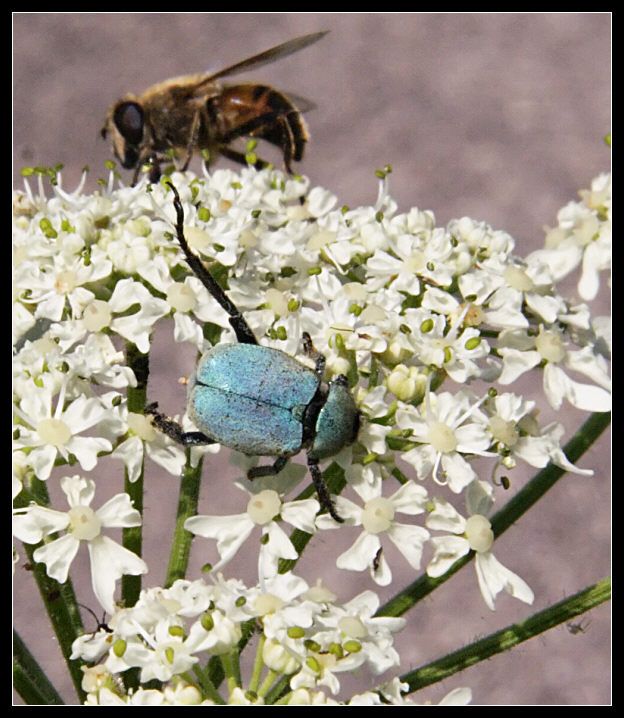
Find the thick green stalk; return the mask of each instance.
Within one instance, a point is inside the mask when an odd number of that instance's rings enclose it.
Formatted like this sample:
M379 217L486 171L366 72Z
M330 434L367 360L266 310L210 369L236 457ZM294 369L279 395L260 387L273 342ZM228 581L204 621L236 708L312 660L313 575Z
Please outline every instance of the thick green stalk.
M185 521L198 513L198 504L202 472L203 458L200 458L196 467L191 466L190 459L191 450L187 449L187 461L181 478L176 521L165 582L165 587L170 587L176 580L185 578L189 558L193 535L184 528Z
M484 638L419 668L402 675L399 680L408 684L410 693L447 678L456 673L517 645L573 618L610 599L611 593L610 579L606 578L568 598L561 601L535 614L523 622L513 624Z
M517 493L503 508L492 517L491 522L495 538L500 535L515 522L559 480L567 472L551 464L542 470ZM434 578L423 575L378 609L376 616L400 616L437 587L446 581L475 556L471 550L467 555L456 561L442 577ZM570 462L576 462L582 455L598 438L610 422L610 413L592 414L563 449Z
M149 355L141 353L134 344L127 342L126 347L126 363L133 371L137 380L137 387L128 387L127 394L127 400L128 412L143 414L146 403L147 384L149 373ZM127 607L134 606L139 597L141 589L141 575L124 575L121 582L123 603ZM135 509L143 514L144 473L142 465L140 475L136 481L130 483L127 470L124 475L124 490L129 495ZM122 535L123 546L138 556L142 556L142 526L123 528Z
M14 629L13 634L13 680L14 688L27 705L63 705L64 702L20 637Z

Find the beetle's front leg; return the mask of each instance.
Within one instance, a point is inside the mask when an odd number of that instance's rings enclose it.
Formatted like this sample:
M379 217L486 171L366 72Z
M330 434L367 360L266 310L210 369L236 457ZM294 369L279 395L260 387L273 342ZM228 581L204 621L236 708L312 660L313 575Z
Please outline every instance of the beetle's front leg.
M281 456L277 458L273 464L269 465L252 467L247 474L247 478L251 480L265 476L270 476L278 474L285 466L288 461L288 457Z
M145 407L145 413L150 415L155 426L163 433L178 443L184 446L198 446L217 443L201 432L185 432L180 424L157 411L158 404L155 402Z
M325 370L326 358L314 347L309 333L303 332L302 334L304 353L312 359L315 363L315 372L321 381Z
M326 509L333 519L342 524L345 520L337 513L328 488L323 477L317 460L313 459L308 454L307 462L313 482L315 488L322 508Z

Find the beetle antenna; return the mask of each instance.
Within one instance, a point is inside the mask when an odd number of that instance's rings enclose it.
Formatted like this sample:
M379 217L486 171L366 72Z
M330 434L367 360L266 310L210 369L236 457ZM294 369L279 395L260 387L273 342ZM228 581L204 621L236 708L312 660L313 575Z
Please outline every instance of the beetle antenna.
M165 184L170 187L174 194L174 207L176 211L176 232L178 241L184 253L189 266L204 285L211 295L230 316L229 322L234 330L239 343L258 344L256 337L235 304L230 300L199 258L190 248L184 234L184 212L179 193L171 181L167 180Z

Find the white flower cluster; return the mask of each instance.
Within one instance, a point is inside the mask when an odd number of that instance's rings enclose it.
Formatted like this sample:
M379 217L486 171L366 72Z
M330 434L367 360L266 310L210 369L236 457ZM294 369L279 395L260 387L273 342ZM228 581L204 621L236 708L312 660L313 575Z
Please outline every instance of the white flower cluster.
M379 603L374 592L366 591L345 604L336 603L336 596L319 582L311 587L302 579L289 573L267 580L262 587L247 588L237 579L226 580L218 573L210 586L202 580L192 581L178 580L168 589L157 588L145 590L134 607L117 611L105 628L80 638L74 643L72 656L97 665L85 670L83 684L91 703L203 703L226 702L219 695L206 667L200 668L200 657L226 656L236 649L243 636L254 636L257 655L247 689L240 685L230 692L228 703L262 703L273 686L288 687L282 702L288 704L337 703L329 694L336 694L340 687L338 674L366 667L376 676L399 665L399 657L393 647L393 634L404 626L405 619L373 617ZM140 684L156 679L166 685L161 690L127 696L114 677L131 668L140 669ZM192 669L208 698L204 699L200 690L184 679ZM367 696L379 702L379 693L370 691ZM404 702L398 691L391 702Z
M608 322L591 318L586 304L571 305L557 293L556 282L583 261L580 295L589 300L597 294L598 270L607 268L610 243L610 177L597 177L582 204L567 205L547 239L547 248L524 259L515 255L511 236L467 217L437 228L432 212L415 209L399 214L382 171L376 206L341 209L331 192L273 169L220 170L202 177L176 173L171 177L182 198L187 243L228 287L228 296L241 309L260 343L300 357L304 331L327 359L326 373L347 375L363 419L357 442L334 458L348 480L345 495L334 498L344 525L321 513L316 499L286 501L283 494L303 478L297 468L274 477L238 482L248 493L246 510L236 516L196 516L186 520L187 531L216 541L222 570L257 526L261 532L258 566L261 591L216 578L214 586L180 581L170 589L149 589L135 607L116 610L113 593L121 575L146 573L144 561L102 534L104 528L138 526L142 520L126 494L118 494L96 511L91 508L100 456L122 460L131 481L138 479L145 456L179 476L185 463L185 451L154 427L146 415L129 409L126 392L138 383L119 346L124 341L147 354L154 325L165 316L174 318L174 339L205 351L213 341L235 342L227 315L187 267L175 238L172 192L164 184L117 187L114 177L96 194L64 191L58 176L50 198L25 183L26 191L14 194L14 458L15 536L29 544L44 543L34 552L52 577L63 583L81 542L89 547L95 596L111 615L110 629L80 640L73 653L90 662L106 660L85 673L90 702L195 703L213 700L202 686L206 668L198 668L197 654L219 655L235 650L248 621L262 630L262 661L271 671L289 676L289 703L330 703L321 689L338 692L337 674L367 663L377 674L399 664L390 637L404 622L373 617L379 601L370 591L339 607L330 596L311 598L315 590L291 574L278 575L279 561L298 557L283 522L309 534L346 525L362 528L353 545L335 559L338 568L368 572L375 583L385 587L393 580L383 547L389 539L417 572L425 555L427 574L438 577L470 550L476 551L478 584L489 608L502 590L530 604L534 597L529 585L493 558L490 520L497 470L512 470L519 460L539 469L550 463L580 474L592 474L569 463L561 448L562 425L539 425L536 403L504 389L529 370L541 372L546 400L557 410L565 400L582 411L609 411ZM36 504L33 482L50 480L54 467L77 464L91 477L66 476L60 480L70 507L67 512ZM140 667L141 681L160 680L166 688L124 694L115 675ZM400 687L358 697L363 705L400 697ZM258 702L257 684L247 694L230 690L230 702ZM490 389L477 394L466 386L479 379ZM413 468L414 477L405 476L396 465L398 458ZM486 477L474 467L476 459L491 464ZM450 502L465 498L467 519Z

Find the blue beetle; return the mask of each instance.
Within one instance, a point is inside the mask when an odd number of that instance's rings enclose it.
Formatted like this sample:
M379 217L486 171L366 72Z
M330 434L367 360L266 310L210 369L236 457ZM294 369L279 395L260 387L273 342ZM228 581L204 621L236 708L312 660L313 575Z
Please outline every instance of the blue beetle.
M359 429L360 415L343 374L327 383L323 381L325 358L314 348L309 334L303 333L303 352L316 363L313 370L280 350L260 345L238 308L230 300L197 256L190 249L184 235L184 213L178 192L172 183L168 182L174 194L177 239L193 272L230 316L229 320L239 343L216 345L203 355L189 384L188 412L199 431L186 433L178 423L158 412L156 402L145 408L159 429L183 446L219 443L248 455L277 457L273 464L255 467L248 471L248 479L278 474L290 458L305 449L310 473L321 504L336 521L343 521L336 511L318 465L319 460L330 457L355 441Z

